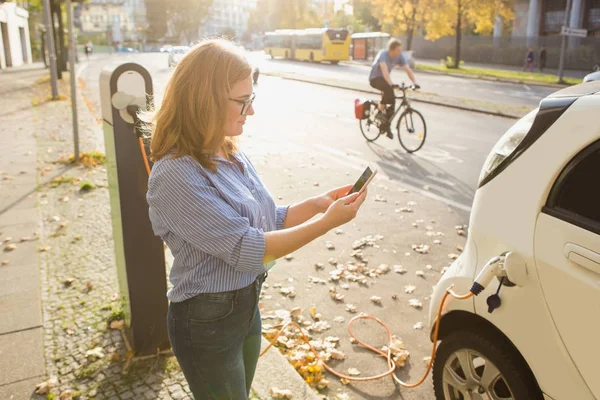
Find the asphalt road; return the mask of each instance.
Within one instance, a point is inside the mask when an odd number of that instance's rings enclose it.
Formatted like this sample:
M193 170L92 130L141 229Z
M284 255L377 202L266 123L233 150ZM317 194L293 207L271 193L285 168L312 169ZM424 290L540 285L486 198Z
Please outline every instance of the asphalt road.
M272 121L277 128L271 135L277 135L286 145L297 144L310 153L327 155L330 161L360 170L360 162L377 162L381 173L432 198L442 201L464 211L469 211L482 164L493 145L504 132L513 124L513 120L420 103L413 104L425 117L427 124L427 142L420 151L412 155L406 153L401 147L396 137L392 140L382 136L374 143L368 144L360 133L358 122L353 115L354 98L366 96L361 93L265 76L261 76L255 90L258 96L255 104L256 114L252 119L259 121ZM84 64L80 67L80 72L86 83L86 92L96 106L96 114L100 115L98 77L103 67L109 63L130 61L142 63L152 74L156 103L160 103L164 87L170 74L165 54L116 55ZM307 64L304 71L331 69L335 66L316 66ZM469 80L470 84L488 85L487 83ZM459 78L443 77L461 82L467 80ZM292 64L276 61L277 65Z
M557 90L546 87L521 84L503 83L420 72L416 72L418 81L422 92L457 98L484 101L501 104L521 105L531 107L536 107L541 99ZM353 63L341 63L337 65L291 61L280 59L272 60L261 52L253 52L250 57L254 64L258 66L262 71L267 72L277 71L315 77L328 77L348 81L368 81L370 66ZM396 69L392 73L392 80L396 83L411 83L404 71Z

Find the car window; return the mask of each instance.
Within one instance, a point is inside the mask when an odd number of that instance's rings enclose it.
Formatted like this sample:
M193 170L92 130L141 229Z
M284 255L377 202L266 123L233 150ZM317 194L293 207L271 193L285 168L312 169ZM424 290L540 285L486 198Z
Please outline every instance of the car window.
M598 175L600 170L600 141L599 140L576 155L566 166L557 179L551 191L546 208L551 214L587 229L600 233L600 195Z

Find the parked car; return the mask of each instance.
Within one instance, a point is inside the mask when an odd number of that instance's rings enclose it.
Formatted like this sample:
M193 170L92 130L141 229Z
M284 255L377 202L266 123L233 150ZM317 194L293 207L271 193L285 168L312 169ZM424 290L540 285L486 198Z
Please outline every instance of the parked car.
M168 60L168 66L171 67L176 65L183 56L188 51L192 48L188 46L175 46L170 50Z
M172 45L165 45L161 47L159 51L162 52L170 52L173 47Z
M402 51L402 54L405 56L409 66L410 66L410 68L414 70L415 68L416 62L413 50L408 50L406 51Z
M600 343L598 339L600 330L600 192L598 188L600 165L600 124L596 121L600 111L600 80L563 89L542 100L539 107L521 119L505 133L494 147L483 166L473 204L465 250L443 275L432 294L429 317L431 328L439 323L440 335L433 370L433 384L437 400L479 399L574 400L600 400ZM483 291L469 300L451 300L446 304L443 316L437 322L437 311L446 289L452 285L456 293ZM480 276L489 276L490 284L474 285ZM487 275L490 259L494 264L493 275Z
M119 47L118 49L117 47L117 52L124 53L135 53L139 52L138 50L130 47Z
M600 71L596 71L588 74L583 78L583 81L584 83L589 82L596 81L600 80Z

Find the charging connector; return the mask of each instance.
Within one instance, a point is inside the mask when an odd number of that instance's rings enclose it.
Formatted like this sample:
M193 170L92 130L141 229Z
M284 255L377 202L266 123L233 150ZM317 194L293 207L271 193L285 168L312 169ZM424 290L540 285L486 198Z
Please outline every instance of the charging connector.
M504 256L497 256L489 260L478 275L474 282L470 291L475 295L480 294L491 281L495 277L501 277L506 276L506 272L504 266Z

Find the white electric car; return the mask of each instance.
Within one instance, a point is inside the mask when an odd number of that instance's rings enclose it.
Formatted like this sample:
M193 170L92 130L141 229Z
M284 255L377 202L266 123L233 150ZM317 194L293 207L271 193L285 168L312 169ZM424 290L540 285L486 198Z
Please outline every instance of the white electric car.
M429 316L432 333L436 324L440 325L439 343L433 370L433 383L437 400L542 400L600 400L600 80L561 90L542 100L539 107L520 120L503 135L488 157L482 170L471 213L468 240L463 253L446 272L434 289ZM455 293L481 292L467 300L449 299L438 322L437 311L445 291L452 285Z

